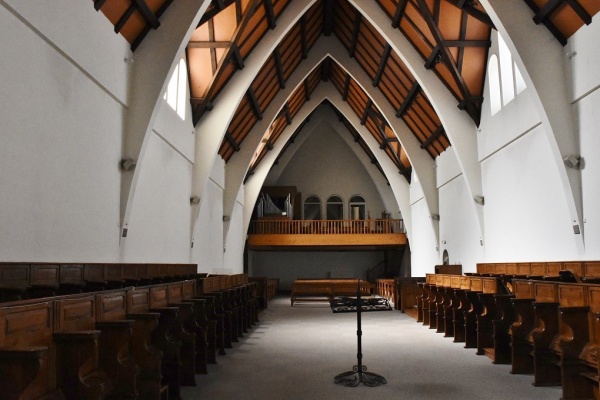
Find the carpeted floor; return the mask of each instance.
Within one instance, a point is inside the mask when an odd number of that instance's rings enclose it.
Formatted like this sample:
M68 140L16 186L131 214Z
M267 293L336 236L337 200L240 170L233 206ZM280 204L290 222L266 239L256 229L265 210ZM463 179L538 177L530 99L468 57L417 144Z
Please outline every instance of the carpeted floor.
M511 400L515 399L558 400L562 394L560 387L535 388L530 375L510 375L508 365L494 365L486 356L477 356L474 349L469 349L418 323L412 318L397 311L363 313L363 363L369 370L385 377L387 384L376 387L344 387L333 383L333 376L352 369L356 362L356 314L333 314L327 303L297 303L294 307L290 306L289 297L277 297L260 316L260 322L223 356L217 356L218 365L209 365L209 374L196 376L197 386L183 388L182 395L185 400L200 399L222 400L227 399L255 400L354 399L366 400L401 399L496 399Z

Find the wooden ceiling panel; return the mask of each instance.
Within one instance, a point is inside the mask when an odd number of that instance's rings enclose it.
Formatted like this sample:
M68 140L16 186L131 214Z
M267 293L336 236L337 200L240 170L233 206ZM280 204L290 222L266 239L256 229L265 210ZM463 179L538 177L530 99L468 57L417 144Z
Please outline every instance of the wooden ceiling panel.
M600 11L600 1L594 0L524 0L534 13L533 21L537 24L544 24L547 28L563 46L567 44L567 40L578 30L585 24L590 24L592 21L592 17Z

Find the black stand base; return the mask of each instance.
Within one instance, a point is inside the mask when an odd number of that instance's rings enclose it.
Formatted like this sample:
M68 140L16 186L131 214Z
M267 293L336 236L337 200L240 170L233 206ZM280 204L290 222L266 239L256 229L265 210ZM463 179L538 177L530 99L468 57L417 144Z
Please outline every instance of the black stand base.
M337 375L334 378L334 383L343 385L349 387L354 387L358 386L361 382L365 385L371 387L379 386L380 385L388 383L383 376L370 372L366 372L367 368L366 366L362 366L360 370L358 366L355 365L352 371L348 371Z

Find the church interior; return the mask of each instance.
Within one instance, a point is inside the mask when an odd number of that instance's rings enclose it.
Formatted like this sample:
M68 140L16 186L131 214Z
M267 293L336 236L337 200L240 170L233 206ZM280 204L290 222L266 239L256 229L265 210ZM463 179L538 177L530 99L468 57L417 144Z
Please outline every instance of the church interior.
M600 147L600 67L598 0L108 0L43 2L0 0L0 185L0 394L5 400L178 399L206 397L200 387L217 378L213 398L232 398L223 366L225 353L242 355L265 326L293 324L294 315L313 314L324 326L335 319L328 305L341 297L383 299L391 312L381 314L433 334L432 341L457 342L505 373L526 381L525 398L600 399L600 207L600 158L586 151ZM459 388L444 399L468 397ZM233 392L252 387L241 379Z

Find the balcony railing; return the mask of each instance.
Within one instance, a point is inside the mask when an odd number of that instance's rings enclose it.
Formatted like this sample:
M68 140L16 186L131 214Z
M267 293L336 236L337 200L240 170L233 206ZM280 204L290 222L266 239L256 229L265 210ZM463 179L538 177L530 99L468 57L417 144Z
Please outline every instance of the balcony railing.
M298 220L278 219L252 220L250 227L250 234L279 234L284 235L307 234L318 234L322 235L341 234L378 234L405 233L403 219L382 219L360 220Z

